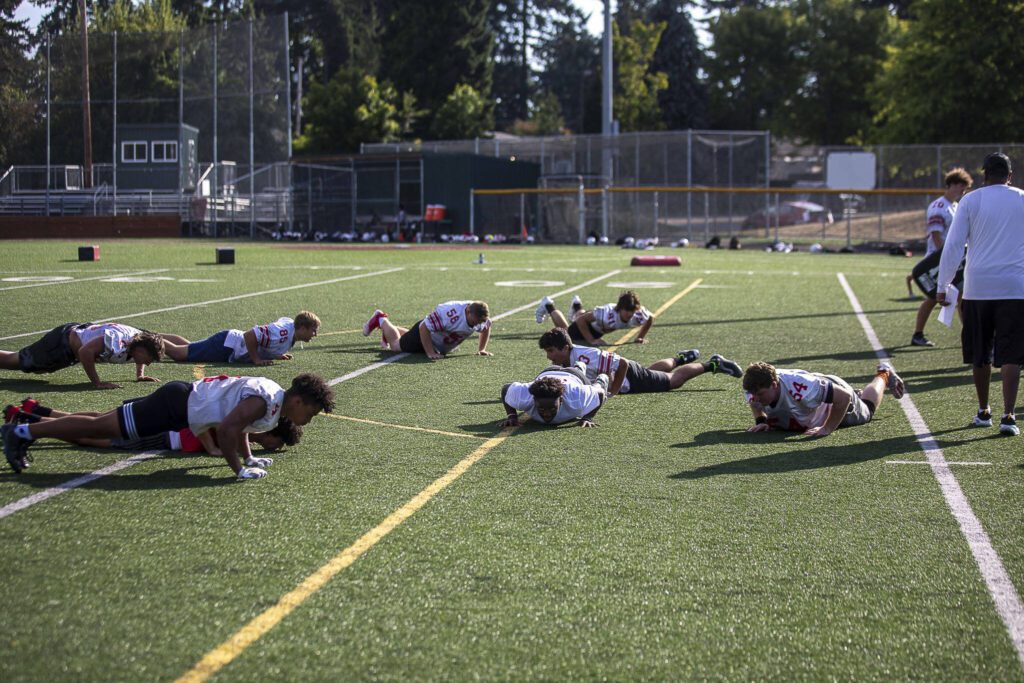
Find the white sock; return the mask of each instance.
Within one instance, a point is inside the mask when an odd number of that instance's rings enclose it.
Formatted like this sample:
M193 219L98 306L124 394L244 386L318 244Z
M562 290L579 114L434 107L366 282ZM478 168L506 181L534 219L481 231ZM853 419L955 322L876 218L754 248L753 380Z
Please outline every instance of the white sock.
M31 440L32 436L30 435L29 426L28 424L20 424L15 427L14 431L15 435L21 438Z

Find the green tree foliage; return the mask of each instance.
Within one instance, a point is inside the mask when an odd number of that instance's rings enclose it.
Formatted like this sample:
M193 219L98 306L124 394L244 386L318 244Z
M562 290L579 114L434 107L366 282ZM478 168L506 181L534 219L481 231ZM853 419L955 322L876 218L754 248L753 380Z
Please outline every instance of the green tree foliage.
M379 83L375 77L366 74L356 67L343 67L337 71L332 79L325 86L314 81L310 87L306 112L308 124L303 135L295 143L295 152L310 154L323 153L356 152L362 142L381 142L397 140L402 128L399 116L400 98L392 85L386 82Z
M801 72L800 82L785 130L792 135L817 144L843 144L859 141L871 125L872 111L868 88L881 72L893 20L884 8L868 9L845 0L800 0L796 6L799 18L794 37L798 40Z
M533 98L530 118L526 121L517 121L513 124L511 132L517 135L528 136L542 136L559 135L565 132L565 122L561 112L561 108L558 99L552 92L542 92Z
M742 130L771 129L777 133L789 124L788 114L801 82L802 67L795 17L788 7L772 6L761 8L741 7L734 12L722 12L710 24L712 57L707 61L707 76L710 110L709 122L712 128Z
M679 0L659 0L649 10L648 21L664 22L666 26L652 60L651 71L664 72L668 78L668 86L659 95L659 103L666 127L670 129L703 128L707 126L707 90L700 77L703 60L702 50L693 26L686 12L686 2Z
M871 91L876 113L872 141L893 143L986 142L1021 139L1021 113L1024 109L1024 55L1019 46L1024 30L1024 2L1014 0L915 0L911 9L913 19L905 23L881 75Z
M590 34L585 28L586 16L577 10L553 23L552 32L545 40L538 44L535 56L540 65L536 86L542 91L551 92L557 99L567 127L577 133L591 133L600 132L600 39Z
M492 62L493 38L487 27L488 0L381 0L385 28L382 38L382 54L387 55L380 65L379 75L393 83L398 90L412 92L423 108L437 117L446 100L459 84L464 84L481 97L487 111L485 119L489 120L491 107ZM446 122L435 122L425 118L414 126L416 134L422 135L446 128Z
M463 83L456 86L438 110L431 127L431 134L436 139L467 139L481 136L493 128L493 121L490 104L486 97L468 84Z
M661 130L665 127L658 101L660 93L668 87L668 78L664 72L651 72L651 63L665 25L664 23L650 24L635 22L631 28L631 36L621 36L617 24L613 24L613 44L618 68L617 89L613 104L616 117L623 132L636 131Z
M29 32L25 22L16 20L14 16L20 0L0 0L0 116L3 132L0 136L0 175L11 163L29 161L24 157L28 151L29 134L37 124L39 113L30 93L32 71L26 52L29 41Z

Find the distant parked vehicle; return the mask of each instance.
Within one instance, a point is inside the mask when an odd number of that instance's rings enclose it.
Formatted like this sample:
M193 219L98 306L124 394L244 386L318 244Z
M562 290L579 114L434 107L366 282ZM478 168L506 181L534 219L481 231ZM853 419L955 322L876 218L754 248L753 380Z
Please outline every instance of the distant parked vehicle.
M766 209L759 210L749 215L742 223L742 229L775 227L775 225L788 226L803 224L832 224L834 220L833 214L825 207L815 203L804 201L794 201L780 204L778 208L778 220L776 224L776 206L772 206Z

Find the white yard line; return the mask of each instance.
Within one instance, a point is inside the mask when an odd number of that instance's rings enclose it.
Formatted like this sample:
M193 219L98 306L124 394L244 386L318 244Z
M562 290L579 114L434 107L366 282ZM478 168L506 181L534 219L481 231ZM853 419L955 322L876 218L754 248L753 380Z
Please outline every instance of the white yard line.
M899 402L907 417L916 438L924 453L946 501L968 544L998 612L1007 630L1020 662L1024 667L1024 605L988 535L970 505L933 435L908 393ZM879 359L888 360L885 351L851 287L842 273L836 274L871 345Z
M84 278L44 282L31 283L19 285L0 287L0 291L16 290L26 288L70 284L75 284L86 281L116 277L127 277L145 275L168 272L170 269L164 268L162 269L154 269L135 272L113 272L102 275Z
M136 313L127 314L91 321L97 323L118 321L160 313L209 305L306 288L386 274L403 270L399 267L385 270L358 274L326 280L243 294L212 300L178 305ZM50 330L43 330L0 337L0 341L44 334Z
M154 458L166 452L167 451L147 451L114 463L108 466L57 485L26 497L17 500L0 508L0 520L14 513L70 490L81 486L104 476L132 466L140 462Z
M409 353L401 352L382 360L371 364L331 380L327 383L331 386L353 379L366 373L406 357ZM570 293L586 287L590 285L618 274L622 270L613 270L601 276L597 277L575 286L548 296L555 297ZM536 306L540 303L540 298L527 304L492 317L492 321L499 320Z
M991 462L977 461L956 461L952 462L947 462L946 465L951 466L955 465L960 466L989 466L993 464ZM928 461L900 460L891 460L886 462L886 464L917 465L927 465L932 466L932 463Z

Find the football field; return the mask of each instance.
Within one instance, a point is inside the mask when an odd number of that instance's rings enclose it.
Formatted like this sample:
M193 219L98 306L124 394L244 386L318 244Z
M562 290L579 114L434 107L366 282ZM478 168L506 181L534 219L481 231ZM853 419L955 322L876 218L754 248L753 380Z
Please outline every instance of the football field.
M977 406L968 368L960 363L959 326L927 325L934 349L909 346L918 300L908 299L904 279L914 262L889 256L660 249L683 259L682 268L630 268L632 252L613 247L335 248L301 244L239 244L236 265L215 265L213 241L103 242L100 262L77 262L74 242L8 242L0 255L1 349L16 351L62 322L115 321L198 340L226 327L244 329L309 309L323 320L319 336L271 367L158 363L147 372L167 382L224 374L264 375L284 386L303 371L334 381L337 408L306 426L302 442L278 455L265 480L237 482L221 457L79 448L55 441L39 441L30 470L0 473L0 564L4 569L0 635L0 680L764 680L1021 680L1024 672L1024 441L970 425ZM613 396L595 417L599 428L503 426L502 385L530 381L547 365L533 311L544 294L565 310L576 293L587 307L610 302L631 288L657 317L645 345L625 330L606 336L617 352L646 366L688 347L734 359L839 375L859 389L871 379L881 356L890 358L908 386L902 401L886 395L870 424L815 439L784 432L746 433L753 421L738 378L705 373L670 393ZM363 338L360 328L376 307L407 327L445 300L486 300L493 320L489 357L475 355L475 336L439 362L380 351L378 332ZM98 364L98 374L121 389L93 390L79 365L47 376L0 370L0 406L31 396L62 411L106 411L159 385L133 382L134 365ZM998 373L991 384L994 413L1002 406Z

